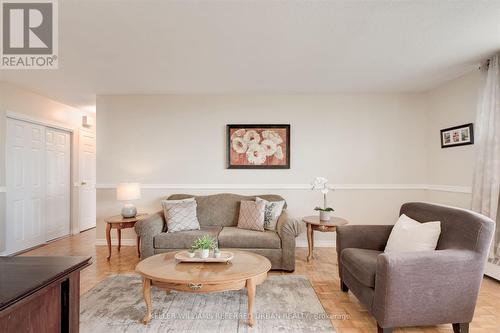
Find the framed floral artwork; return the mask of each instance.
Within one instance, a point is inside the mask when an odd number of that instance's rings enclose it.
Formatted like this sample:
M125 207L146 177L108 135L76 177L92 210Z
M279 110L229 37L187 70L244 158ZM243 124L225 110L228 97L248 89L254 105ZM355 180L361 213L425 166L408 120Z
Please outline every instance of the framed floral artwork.
M270 125L253 124L251 125L233 124L235 125L227 125L227 169L290 169L290 124Z
M473 144L474 142L473 123L461 125L440 130L441 138L441 148L445 148L457 146L468 145Z

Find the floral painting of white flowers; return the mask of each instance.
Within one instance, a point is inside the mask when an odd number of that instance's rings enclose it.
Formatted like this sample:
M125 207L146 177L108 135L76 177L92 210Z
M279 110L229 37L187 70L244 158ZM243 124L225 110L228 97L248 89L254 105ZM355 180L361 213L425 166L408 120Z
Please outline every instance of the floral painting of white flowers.
M253 168L272 169L277 168L290 169L290 125L227 125L228 159L228 168Z

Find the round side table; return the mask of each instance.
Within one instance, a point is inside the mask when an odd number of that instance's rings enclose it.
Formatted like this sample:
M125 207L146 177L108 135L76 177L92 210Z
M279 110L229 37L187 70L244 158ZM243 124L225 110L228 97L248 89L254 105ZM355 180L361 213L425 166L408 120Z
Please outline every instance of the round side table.
M319 216L308 216L301 219L307 226L308 251L307 262L314 258L313 254L314 246L314 231L327 232L335 232L337 227L348 224L348 221L342 218L338 217L331 217L329 221L320 221Z
M128 228L133 228L138 221L145 218L150 215L146 213L141 213L132 218L125 218L120 215L116 215L105 219L106 225L107 223L106 230L106 237L108 249L108 255L107 260L110 260L112 251L111 248L111 229L116 229L118 238L118 252L120 251L121 245L121 230ZM141 237L137 236L137 249L138 255L140 258L140 238Z

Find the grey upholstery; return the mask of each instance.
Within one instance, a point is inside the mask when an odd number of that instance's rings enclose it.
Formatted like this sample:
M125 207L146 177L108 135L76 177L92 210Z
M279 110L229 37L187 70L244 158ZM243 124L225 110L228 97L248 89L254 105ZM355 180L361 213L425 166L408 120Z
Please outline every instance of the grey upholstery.
M207 234L215 238L217 238L219 234L223 227L217 226L203 226L198 230L181 231L170 233L164 232L157 234L154 238L154 248L161 248L184 249L189 248L194 244L195 240L202 236Z
M281 249L281 240L277 232L267 230L263 232L259 231L242 229L235 227L224 227L219 236L218 240L220 248L258 248Z
M367 287L374 288L375 284L375 278L377 266L377 259L378 255L382 253L381 251L361 249L355 248L348 248L342 251L341 257L342 257L343 268L347 270L362 284Z
M195 196L183 194L172 195L167 199L176 200L194 197L197 202L197 216L202 230L168 233L163 212L159 212L136 223L135 229L137 234L141 239L141 258L145 258L158 253L167 252L190 247L195 239L206 233L218 238L220 248L228 248L248 250L265 256L272 262L272 269L280 269L290 271L295 270L295 239L303 230L303 224L297 220L288 218L285 209L277 222L277 231L255 231L236 228L240 202L244 200L255 200L256 196L244 196L233 194L220 194L204 196ZM280 201L285 199L278 195L259 195L259 197L269 201Z
M395 327L420 326L454 323L456 327L467 325L472 319L487 256L493 235L494 224L491 219L468 210L445 206L425 203L407 203L402 205L400 212L420 222L441 221L441 234L436 251L429 251L386 254L382 252L389 236L392 226L373 226L354 225L337 227L337 250L339 262L339 272L343 288L348 287L376 319L381 330L388 331Z

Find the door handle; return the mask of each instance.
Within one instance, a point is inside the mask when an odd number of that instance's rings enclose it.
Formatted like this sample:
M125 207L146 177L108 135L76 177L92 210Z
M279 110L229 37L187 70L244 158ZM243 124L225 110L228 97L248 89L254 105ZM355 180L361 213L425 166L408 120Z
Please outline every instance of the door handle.
M80 185L83 186L88 184L84 181L82 181Z

